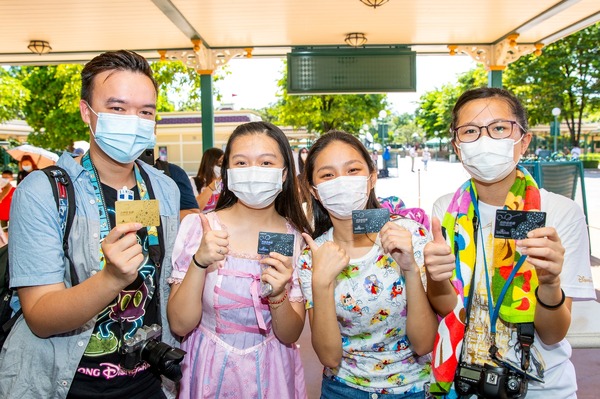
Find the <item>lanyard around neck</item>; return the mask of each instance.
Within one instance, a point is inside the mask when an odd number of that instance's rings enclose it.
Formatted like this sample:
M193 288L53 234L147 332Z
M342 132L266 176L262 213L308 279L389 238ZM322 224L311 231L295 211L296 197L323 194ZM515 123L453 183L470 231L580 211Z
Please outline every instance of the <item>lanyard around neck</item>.
M506 293L516 274L526 259L526 255L521 256L517 263L513 267L512 271L505 282L499 295L496 303L494 306L492 295L491 287L487 262L487 258L485 252L485 247L482 229L478 229L482 242L482 251L486 281L486 288L488 299L488 307L490 314L490 330L491 334L496 334L496 322L499 316L499 311ZM478 207L478 200L474 193L473 183L471 182L470 192L471 198L475 213L478 219L481 220L481 219ZM475 273L475 265L472 272ZM478 234L476 230L474 234Z
M95 195L100 219L100 244L109 233L111 229L109 218L99 176L88 152L83 157L81 163L84 168L88 171ZM141 200L150 200L150 196L140 171L138 165L134 163L134 170L137 186ZM148 243L150 246L159 245L157 230L156 226L148 226L147 231ZM104 268L105 260L100 245L100 268Z

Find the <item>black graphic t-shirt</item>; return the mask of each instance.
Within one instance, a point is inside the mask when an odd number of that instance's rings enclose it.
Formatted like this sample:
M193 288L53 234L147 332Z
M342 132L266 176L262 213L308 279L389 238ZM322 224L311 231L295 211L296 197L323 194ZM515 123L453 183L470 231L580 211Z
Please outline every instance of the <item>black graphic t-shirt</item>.
M162 398L161 383L159 375L144 361L132 370L123 370L120 365L124 358L120 351L124 338L132 337L139 327L160 324L160 315L156 288L159 270L155 265L156 257L149 255L151 251L148 242L147 229L144 227L137 232L138 243L142 246L145 258L138 272L138 278L121 292L117 298L99 314L93 333L78 368L68 395L68 399L87 398ZM102 184L102 188L111 227L115 226L115 204L117 197L117 190ZM135 201L141 199L137 186L133 188Z

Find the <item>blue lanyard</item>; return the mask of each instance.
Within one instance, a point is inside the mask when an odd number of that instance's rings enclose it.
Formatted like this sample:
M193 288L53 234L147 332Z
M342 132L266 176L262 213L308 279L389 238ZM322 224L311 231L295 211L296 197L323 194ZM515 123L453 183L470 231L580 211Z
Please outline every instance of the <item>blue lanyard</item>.
M89 173L90 178L96 197L96 202L98 209L100 221L100 244L111 230L110 222L103 193L97 172L88 152L82 158L81 164ZM141 200L149 200L150 198L146 185L141 175L138 165L134 163L134 169L136 182ZM148 243L150 246L159 245L158 235L156 226L148 226L147 231ZM100 270L105 266L105 259L100 245L99 252L100 254Z
M482 229L479 230L482 242L482 249L486 282L486 288L488 299L488 308L490 311L490 331L493 336L496 332L496 322L499 316L499 311L505 295L514 278L514 277L526 259L527 256L521 256L518 262L513 268L504 285L498 297L498 300L494 307L492 295L490 287L489 274L486 255L485 252L485 244ZM481 219L478 207L478 200L475 196L474 189L471 182L471 188L470 193L475 212L479 220ZM472 272L475 273L475 266Z

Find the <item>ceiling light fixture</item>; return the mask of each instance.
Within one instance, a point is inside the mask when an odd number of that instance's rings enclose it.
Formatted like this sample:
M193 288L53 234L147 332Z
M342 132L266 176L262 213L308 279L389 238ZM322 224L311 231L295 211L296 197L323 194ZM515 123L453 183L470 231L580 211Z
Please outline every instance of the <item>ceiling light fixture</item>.
M40 55L44 54L49 53L52 49L48 42L47 41L39 40L31 40L29 46L28 44L28 49L32 52Z
M387 3L390 0L360 0L362 3L370 7L373 7L374 9L383 5Z
M367 39L364 33L356 32L351 33L347 34L344 40L349 46L354 47L360 47L364 45L367 41Z

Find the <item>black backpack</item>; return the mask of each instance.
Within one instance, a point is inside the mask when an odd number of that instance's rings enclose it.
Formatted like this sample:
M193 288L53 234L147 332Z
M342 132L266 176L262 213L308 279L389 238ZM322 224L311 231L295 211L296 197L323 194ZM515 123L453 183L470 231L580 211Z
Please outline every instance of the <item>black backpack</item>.
M41 169L47 176L50 181L53 193L61 219L63 232L63 248L65 255L69 259L71 282L73 286L77 284L78 280L73 263L68 255L68 237L75 213L75 195L73 186L68 173L58 166L54 165ZM15 290L9 288L10 284L8 250L8 244L0 248L0 348L1 348L14 324L22 313L20 308L11 318L12 310L10 306L10 302ZM66 212L66 215L61 217L61 212Z

